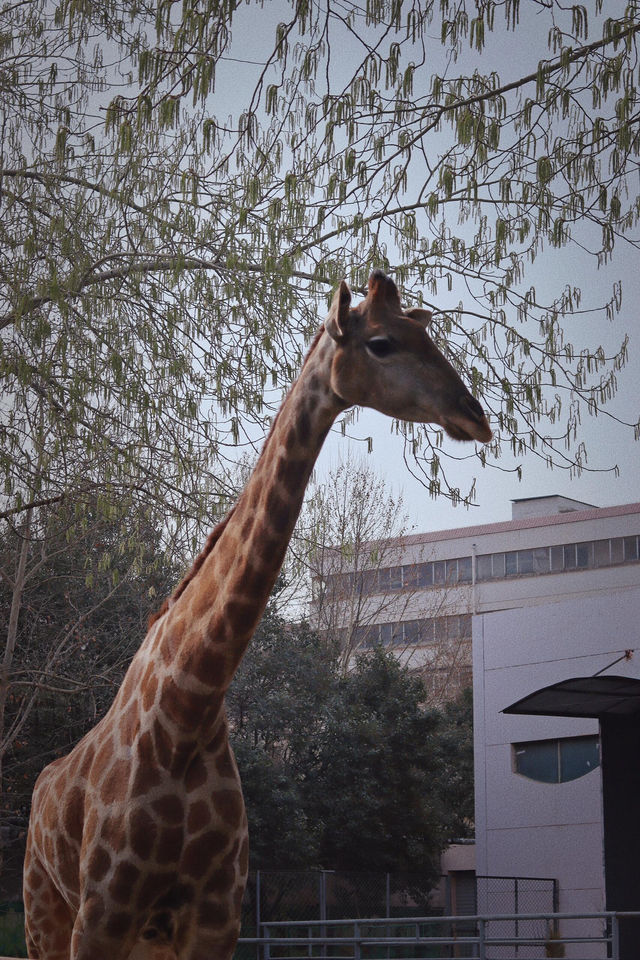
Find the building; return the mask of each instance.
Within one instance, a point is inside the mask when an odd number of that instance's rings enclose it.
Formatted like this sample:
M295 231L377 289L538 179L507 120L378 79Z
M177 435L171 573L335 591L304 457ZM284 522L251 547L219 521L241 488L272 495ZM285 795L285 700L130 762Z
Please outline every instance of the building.
M450 698L473 677L476 796L476 872L483 876L554 878L557 882L559 910L640 909L640 825L635 814L640 781L640 503L602 508L558 496L514 500L511 521L415 535L387 543L368 567L334 573L326 578L345 641L357 647L374 642L392 644L402 659L426 674L434 700ZM628 927L622 956L638 957L640 932ZM357 597L360 621L344 618Z

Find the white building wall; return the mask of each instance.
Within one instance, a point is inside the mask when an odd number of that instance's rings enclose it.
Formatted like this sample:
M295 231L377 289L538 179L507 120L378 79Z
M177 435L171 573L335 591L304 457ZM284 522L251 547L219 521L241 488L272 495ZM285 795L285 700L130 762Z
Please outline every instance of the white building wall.
M513 772L512 743L585 735L599 732L597 720L505 715L500 711L533 691L570 677L594 675L625 654L627 648L638 648L632 658L611 666L609 673L640 678L640 640L637 627L640 616L640 589L637 585L638 568L634 566L636 586L614 590L603 589L566 600L479 615L474 618L473 643L477 874L553 877L559 882L559 911L597 911L605 909L601 785L600 769L567 784L537 783ZM603 956L597 951L588 954L567 952L567 956Z

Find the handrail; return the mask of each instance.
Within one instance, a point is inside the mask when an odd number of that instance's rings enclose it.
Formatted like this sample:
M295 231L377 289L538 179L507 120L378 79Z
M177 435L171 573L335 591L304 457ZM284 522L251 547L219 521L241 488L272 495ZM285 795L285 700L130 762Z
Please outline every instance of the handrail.
M423 945L436 946L465 946L474 948L472 960L485 960L488 947L543 946L548 942L549 931L554 930L554 945L583 944L605 944L610 948L609 955L613 960L619 960L619 922L626 920L640 920L640 911L603 911L590 913L583 912L510 914L489 914L442 916L366 918L331 920L281 920L263 921L260 925L263 936L241 938L238 943L257 946L257 955L271 960L273 947L307 947L307 956L312 947L343 946L351 960L360 960L363 948L380 946L388 948ZM543 921L546 931L538 936L530 930L512 934L492 930L490 924L510 922L521 924L526 921ZM603 925L600 932L576 930L560 932L564 921L600 921ZM413 927L413 933L393 934L394 927ZM436 930L441 925L453 925L454 931ZM286 927L286 933L278 932Z

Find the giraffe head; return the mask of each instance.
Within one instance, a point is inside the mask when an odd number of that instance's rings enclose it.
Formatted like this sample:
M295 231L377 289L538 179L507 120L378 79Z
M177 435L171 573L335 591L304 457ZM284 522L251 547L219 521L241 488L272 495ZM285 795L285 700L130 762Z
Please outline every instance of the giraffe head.
M357 307L351 308L351 292L343 280L334 296L325 328L336 344L332 368L332 390L347 404L368 406L397 419L441 425L452 439L488 442L493 435L483 409L464 384L460 377L429 336L426 329L432 313L419 309L403 310L395 283L380 271L374 271L369 279L368 295Z

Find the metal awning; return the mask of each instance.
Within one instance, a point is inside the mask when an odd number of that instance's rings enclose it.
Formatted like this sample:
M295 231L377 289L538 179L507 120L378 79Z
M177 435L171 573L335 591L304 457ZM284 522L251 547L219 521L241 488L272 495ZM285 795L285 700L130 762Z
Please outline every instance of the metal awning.
M569 679L556 683L530 694L503 710L505 714L598 718L604 715L628 716L640 712L640 679L608 675Z

